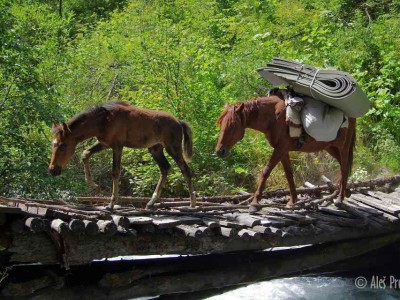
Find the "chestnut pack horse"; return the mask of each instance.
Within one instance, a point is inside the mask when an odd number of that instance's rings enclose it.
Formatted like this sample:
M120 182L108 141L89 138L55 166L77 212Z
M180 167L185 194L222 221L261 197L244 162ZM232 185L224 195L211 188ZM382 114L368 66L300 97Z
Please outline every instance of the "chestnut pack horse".
M339 191L334 192L340 196L335 201L342 201L345 196L346 186L353 160L353 151L355 143L356 131L356 120L353 118L349 118L349 124L348 128L341 128L335 140L328 142L320 142L307 135L305 136L303 145L299 148L298 139L289 137L289 128L286 123L285 102L282 95L279 93L272 96L266 97L262 97L244 102L240 102L233 105L226 105L217 122L220 127L220 133L216 149L216 154L223 158L227 156L230 149L239 141L244 137L245 129L248 128L262 132L273 148L273 153L261 173L256 191L253 196L250 205L250 213L259 210L259 202L266 184L266 180L276 165L281 161L289 185L290 193L290 199L287 206L293 206L297 200L297 195L288 151L314 152L325 150L339 162L340 166Z
M53 125L52 131L54 136L52 154L49 169L50 174L54 176L59 175L75 151L77 144L92 137L96 137L98 141L91 147L83 152L82 159L84 165L85 179L90 188L96 191L98 187L93 181L89 166L89 158L94 154L108 148L112 148L113 154L112 172L113 186L110 207L111 211L119 196L119 182L121 167L121 159L123 147L138 148L147 148L153 158L160 168L161 175L151 199L146 206L151 208L160 197L162 187L165 183L170 166L163 152L164 148L175 161L179 167L187 183L190 195L190 206L194 207L196 202L190 170L185 160L191 158L193 151L191 127L185 122L179 120L170 114L165 112L145 109L136 107L123 102L116 102L101 106L74 116L70 121L58 125Z

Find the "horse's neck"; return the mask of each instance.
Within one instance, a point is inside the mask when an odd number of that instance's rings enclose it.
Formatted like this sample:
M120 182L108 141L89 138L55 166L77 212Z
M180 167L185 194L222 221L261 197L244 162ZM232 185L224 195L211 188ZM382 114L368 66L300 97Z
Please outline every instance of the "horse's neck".
M276 103L267 101L260 101L254 100L255 102L246 109L246 123L245 127L248 128L263 132L266 132L267 128L274 125L272 124L276 122L277 115L276 117L275 112Z
M99 131L98 124L99 123L94 121L96 120L88 119L81 123L77 124L71 124L70 129L71 127L71 134L79 141L77 142L81 142L85 140L93 137L97 135Z

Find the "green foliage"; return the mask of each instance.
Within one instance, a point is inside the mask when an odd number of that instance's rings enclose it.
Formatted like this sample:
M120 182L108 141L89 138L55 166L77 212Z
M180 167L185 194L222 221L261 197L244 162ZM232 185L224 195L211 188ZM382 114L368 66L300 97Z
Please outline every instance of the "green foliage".
M50 152L50 126L94 105L115 100L123 100L139 106L168 111L191 124L193 128L195 153L191 166L194 170L196 191L203 195L229 193L239 190L253 191L258 174L271 151L262 135L249 131L244 140L237 144L228 160L221 160L213 154L218 134L215 122L226 102L231 103L251 98L264 93L268 85L255 71L276 55L323 67L332 67L352 73L371 99L371 111L358 121L358 143L355 158L356 178L400 171L400 59L398 50L400 45L400 3L396 1L363 1L237 0L199 1L189 0L145 1L141 0L121 1L98 0L94 1L64 1L60 16L60 1L0 1L0 140L0 194L36 197L70 197L87 192L79 159L80 153L94 141L89 141L81 145L65 173L58 179L46 175ZM145 150L126 150L124 154L121 192L125 194L150 195L159 177L159 169ZM293 153L294 170L298 181L328 173L338 165L324 154L304 155ZM111 157L109 152L94 156L91 163L94 176L106 194L111 190ZM174 163L164 195L186 195L185 183ZM282 170L277 169L268 184L274 186L286 186Z

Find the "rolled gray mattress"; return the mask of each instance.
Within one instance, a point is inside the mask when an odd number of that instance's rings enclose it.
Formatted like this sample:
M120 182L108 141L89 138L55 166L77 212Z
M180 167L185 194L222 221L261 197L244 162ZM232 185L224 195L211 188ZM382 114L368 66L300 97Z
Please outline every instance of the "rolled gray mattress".
M370 107L369 101L366 95L361 89L353 77L349 74L342 71L326 69L319 69L313 66L304 64L298 62L280 58L273 58L272 62L267 64L266 66L257 70L261 76L275 86L283 85L290 86L296 93L308 96L342 110L347 116L355 118L363 115L367 113Z

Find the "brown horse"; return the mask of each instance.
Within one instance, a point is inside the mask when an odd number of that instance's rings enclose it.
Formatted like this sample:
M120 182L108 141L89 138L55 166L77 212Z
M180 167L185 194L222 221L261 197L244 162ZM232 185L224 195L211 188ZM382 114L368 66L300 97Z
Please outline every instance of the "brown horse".
M110 208L112 209L119 196L119 182L121 166L122 147L139 148L148 148L149 152L160 168L161 175L151 199L146 206L151 208L160 197L161 190L166 180L170 165L163 152L164 147L167 152L175 161L181 170L187 183L190 195L190 207L196 206L196 201L191 176L191 172L184 158L191 158L193 150L191 127L187 123L179 120L170 114L165 112L145 109L136 107L123 102L116 102L98 107L91 110L77 115L67 122L60 125L53 125L52 129L54 137L52 155L49 170L50 174L54 176L59 175L75 151L77 144L89 138L96 137L98 141L91 147L82 153L82 160L84 165L85 179L87 183L94 191L99 187L93 182L89 166L89 159L93 154L108 148L112 148L113 154L112 174L113 186ZM184 145L182 151L182 140Z
M334 193L339 194L339 202L343 201L345 194L347 181L351 168L353 160L353 150L355 142L356 123L355 119L349 118L349 124L348 128L341 128L338 133L336 139L330 142L320 142L307 135L305 136L303 145L299 148L298 139L289 137L289 128L286 123L285 102L281 94L279 94L268 97L263 97L252 100L237 103L233 105L226 105L217 122L221 129L216 149L217 155L222 158L227 156L229 149L244 137L245 129L249 128L263 132L266 138L274 149L272 154L261 174L256 191L251 201L250 211L257 211L259 208L259 202L266 184L266 180L276 165L281 161L289 185L290 193L289 207L294 205L297 200L297 195L288 151L314 152L325 150L339 162L340 168L339 191Z

